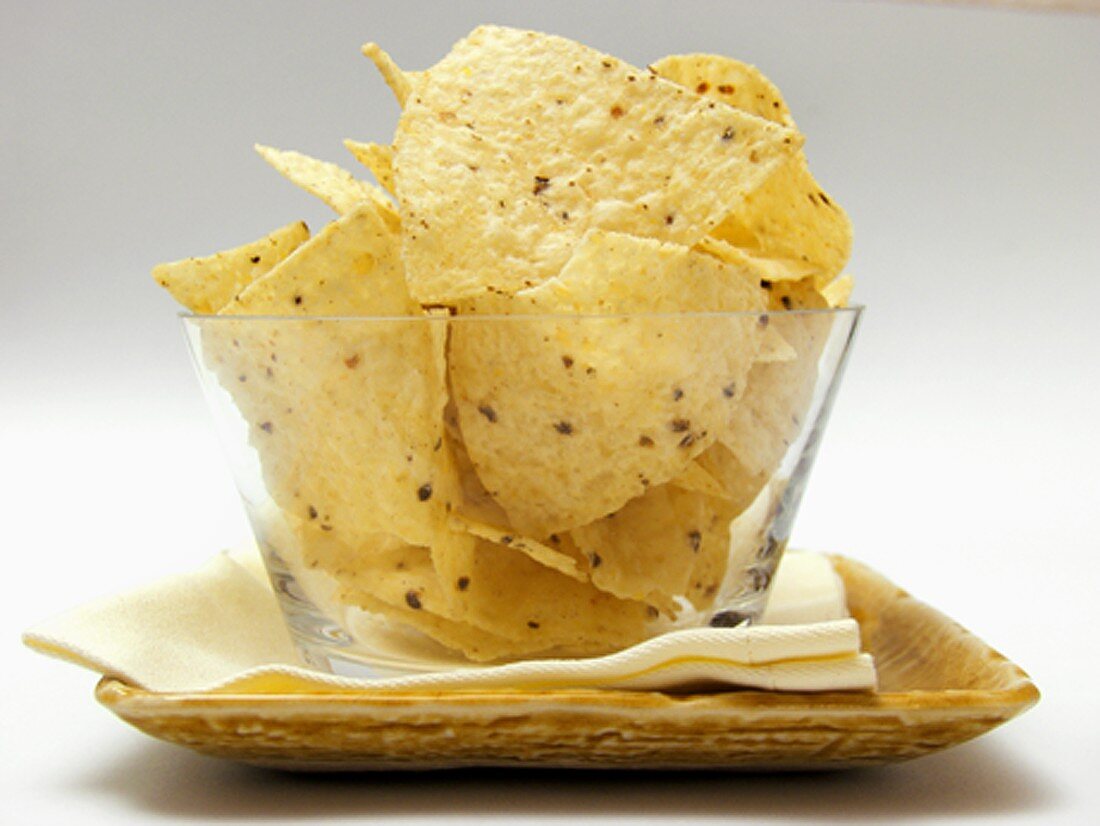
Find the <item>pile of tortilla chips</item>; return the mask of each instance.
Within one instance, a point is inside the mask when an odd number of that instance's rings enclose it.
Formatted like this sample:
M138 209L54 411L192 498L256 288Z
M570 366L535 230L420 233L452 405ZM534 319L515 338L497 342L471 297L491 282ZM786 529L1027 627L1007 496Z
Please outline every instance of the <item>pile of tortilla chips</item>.
M603 652L635 643L682 611L706 612L742 585L730 582L730 524L766 495L810 401L828 320L785 310L841 306L851 291L851 278L840 275L852 242L847 215L811 178L791 114L774 86L750 64L710 55L671 56L642 70L567 39L488 25L477 29L428 71L404 72L374 43L364 47L403 107L392 146L346 140L346 147L380 185L303 154L258 146L261 156L287 178L329 204L339 216L314 236L299 222L236 249L156 267L153 277L194 313L224 317L203 322L202 358L243 414L287 536L279 553L331 578L338 602L415 629L473 660Z

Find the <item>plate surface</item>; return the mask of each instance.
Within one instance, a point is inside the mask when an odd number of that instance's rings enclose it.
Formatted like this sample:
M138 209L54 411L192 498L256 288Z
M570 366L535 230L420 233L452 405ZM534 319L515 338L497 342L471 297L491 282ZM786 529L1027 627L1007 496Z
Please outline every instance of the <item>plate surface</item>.
M430 691L252 694L154 693L105 677L96 688L97 699L124 720L152 736L208 754L273 767L308 770L421 769L468 766L512 766L610 768L825 769L898 762L947 748L989 731L1037 703L1040 693L1021 669L941 613L915 599L863 564L836 555L832 560L846 583L850 611L860 624L864 648L875 656L881 690L874 693L775 693L748 691L690 695L595 690L434 692Z

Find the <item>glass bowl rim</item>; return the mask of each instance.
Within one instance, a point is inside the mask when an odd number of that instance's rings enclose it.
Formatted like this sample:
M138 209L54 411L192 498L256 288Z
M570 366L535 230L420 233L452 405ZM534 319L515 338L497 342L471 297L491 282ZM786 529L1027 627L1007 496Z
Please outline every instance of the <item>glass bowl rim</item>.
M860 316L865 308L861 303L842 307L771 310L703 311L659 311L604 313L532 313L502 314L498 313L466 314L382 315L303 315L259 314L223 315L180 311L177 317L184 322L299 322L400 322L435 323L446 321L464 324L493 321L532 321L643 319L665 320L678 319L735 318L758 318L765 316L771 318Z

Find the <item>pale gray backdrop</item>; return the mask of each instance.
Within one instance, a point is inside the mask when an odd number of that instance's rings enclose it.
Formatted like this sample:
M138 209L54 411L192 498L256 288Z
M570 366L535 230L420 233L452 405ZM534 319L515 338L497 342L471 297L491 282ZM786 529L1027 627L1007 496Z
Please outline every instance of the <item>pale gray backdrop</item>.
M32 620L90 596L190 566L248 535L189 367L172 302L147 276L153 263L235 245L299 217L319 227L327 211L271 172L250 148L256 140L347 163L340 139L388 140L398 109L358 46L377 39L407 68L426 67L478 22L514 24L568 35L642 65L670 52L717 51L757 63L779 84L808 139L807 154L820 181L851 213L857 236L851 268L866 321L795 535L800 544L863 558L972 627L1032 671L1047 696L1038 710L980 744L891 773L821 784L707 786L708 794L666 794L645 785L619 787L637 814L727 813L747 804L751 816L815 814L821 794L836 817L891 815L1069 820L1100 805L1086 767L1097 741L1096 662L1085 650L1097 621L1098 521L1100 224L1100 17L871 2L393 2L8 2L0 16L0 477L5 533L4 656L22 676L3 696L4 803L28 822L77 806L93 819L307 814L325 810L325 788L297 787L312 802L288 813L267 786L140 739L91 707L90 678L18 650L17 632ZM453 797L430 785L404 790L428 813L494 811L479 791ZM519 786L508 794L532 801L525 812L567 812L575 790L564 784L552 795ZM350 787L339 787L348 817L373 806ZM590 789L577 791L585 808L602 808ZM228 785L219 798L197 792L208 783ZM392 795L386 813L406 812Z

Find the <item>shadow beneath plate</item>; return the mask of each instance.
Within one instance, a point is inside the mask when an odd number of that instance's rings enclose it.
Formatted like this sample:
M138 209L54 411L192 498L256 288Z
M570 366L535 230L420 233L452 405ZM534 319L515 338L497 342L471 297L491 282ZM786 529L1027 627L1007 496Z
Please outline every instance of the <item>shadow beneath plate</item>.
M819 820L887 820L902 817L951 817L1040 811L1050 806L1057 796L1050 784L1022 759L994 742L979 741L902 765L820 773L661 772L470 769L421 773L302 774L253 768L205 757L159 743L138 741L130 752L70 784L70 791L112 797L137 811L167 816L213 819L299 818L306 820L337 816L511 815L516 816L556 814L566 816L619 815L686 817L737 815L748 818L813 818Z

